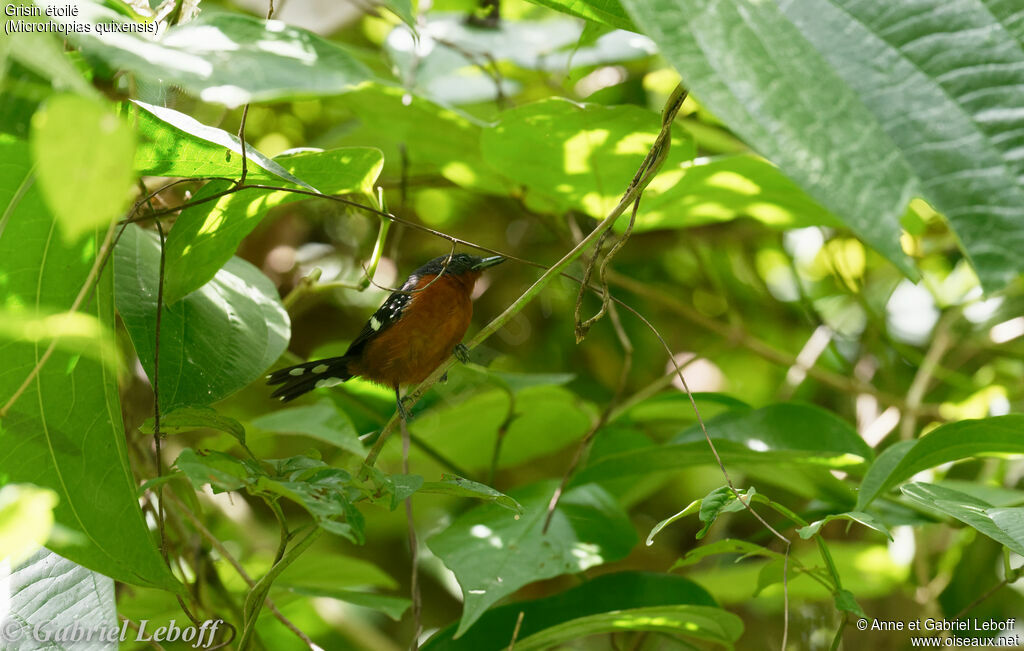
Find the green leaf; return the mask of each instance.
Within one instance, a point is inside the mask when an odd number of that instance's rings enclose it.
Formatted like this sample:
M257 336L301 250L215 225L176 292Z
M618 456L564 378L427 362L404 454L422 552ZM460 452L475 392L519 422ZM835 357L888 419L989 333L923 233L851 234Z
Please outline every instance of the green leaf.
M839 226L839 220L763 158L748 154L696 159L673 168L664 167L660 178L652 185L665 187L659 194L645 193L635 228L641 231L663 228L686 227L727 221L747 216L775 228L792 228L816 225Z
M161 432L165 434L171 434L199 429L213 429L227 433L244 445L246 441L246 435L244 427L236 420L230 417L222 415L212 408L208 407L183 407L161 416ZM154 434L154 419L148 418L139 427L140 432L147 434Z
M9 577L5 575L4 648L17 649L64 649L77 647L90 649L107 648L108 646L77 642L58 642L44 643L46 632L54 639L59 634L69 632L77 625L85 630L107 630L119 628L113 579L79 565L46 549L41 549L22 565L13 567Z
M348 415L329 400L322 400L313 405L288 408L266 414L251 421L253 427L278 434L294 434L308 436L328 443L358 455L365 455L365 450Z
M231 259L242 240L265 218L270 210L284 204L309 199L309 196L291 192L250 189L223 196L219 199L187 208L182 212L168 236L166 246L167 265L165 283L165 298L169 304L174 303L209 281L223 265ZM313 184L325 194L370 193L383 165L382 152L369 148L345 148L321 152L307 152L279 157L273 160L292 178L301 178L304 183ZM197 198L212 195L228 189L230 184L224 181L211 181L197 194Z
M235 258L219 271L213 281L174 305L165 305L162 319L160 345L160 407L168 412L182 406L203 406L224 398L261 376L286 348L290 332L289 321L272 283L257 269L245 261ZM159 242L153 235L133 225L126 229L115 251L115 286L117 307L147 375L152 377L159 260Z
M515 413L503 439L499 467L510 467L546 455L575 443L584 435L591 422L590 416L581 406L578 396L562 387L554 386L536 386L522 389L515 397ZM468 469L489 467L499 428L509 415L510 404L508 392L495 389L478 393L460 403L444 406L425 412L411 423L410 429L429 444L439 446L454 463ZM393 448L390 454L397 455L397 449Z
M143 34L121 32L116 39L102 37L94 32L69 34L70 40L85 52L104 61L113 69L130 71L142 78L178 86L207 102L222 104L232 108L248 103L336 95L371 77L370 71L345 50L306 30L275 20L265 20L233 13L205 12L193 21L172 27L155 40ZM79 6L79 15L61 22L91 23L102 22L126 23L129 19L92 2L72 2L65 0L54 4L75 4Z
M413 5L412 0L383 0L382 5L398 17L415 32L416 26L416 17Z
M680 606L663 606L624 610L585 617L570 621L517 641L516 647L522 651L542 651L556 645L591 635L630 631L650 631L690 637L717 643L729 648L743 633L742 619L720 608L684 605Z
M495 602L529 583L567 573L577 573L594 566L624 557L635 543L635 534L624 511L604 490L596 486L582 486L564 493L546 534L542 533L548 503L557 483L546 481L515 492L513 496L522 504L524 515L518 516L499 506L490 504L477 507L459 517L446 529L426 541L430 548L456 576L463 591L464 608L456 636L461 635Z
M918 440L897 443L886 450L869 469L863 480L856 510L861 511L880 494L900 482L923 470L954 461L976 456L1008 454L1024 454L1024 439L1020 436L1024 428L1024 415L1013 414L976 420L966 420L943 425Z
M866 105L909 164L923 196L946 216L986 290L994 292L1018 276L1024 269L1020 252L1024 246L1024 160L1021 156L1019 133L1024 127L1024 117L1018 109L1024 102L1024 90L1019 81L1024 72L1024 50L1020 36L1020 18L1007 10L1016 3L985 2L929 0L918 5L887 4L881 13L870 3L842 0L818 8L797 2L780 3L783 13ZM936 56L941 52L956 53L952 56Z
M215 493L239 490L256 481L259 470L245 464L231 455L217 451L208 451L201 455L194 450L186 447L173 464L187 476L197 490L208 483Z
M530 0L537 4L542 5L560 12L629 31L635 32L639 31L623 7L619 0Z
M659 116L654 112L634 106L606 106L595 104L580 104L560 99L549 99L505 111L497 125L482 132L481 149L486 161L514 181L525 186L527 194L533 192L565 209L576 209L596 218L604 218L617 203L656 139L661 126ZM677 167L694 156L693 141L677 126L673 139L673 145L665 163L665 169ZM655 200L672 185L660 174L651 183L644 195Z
M682 518L692 514L700 509L702 505L702 500L695 500L681 511L661 521L654 526L650 532L645 542L647 546L651 546L656 535L667 526Z
M947 216L986 289L999 289L1024 269L1018 252L1024 244L1022 165L1017 134L1024 126L1024 117L1015 109L1024 103L1024 88L1014 81L1024 69L1024 50L1014 38L1015 15L995 11L979 2L934 0L878 10L878 4L841 0L823 5L787 1L771 3L652 0L623 0L634 19L652 37L704 104L873 246L906 271L910 270L898 246L898 221L910 198L920 193ZM973 38L978 32L992 35L984 39ZM999 70L998 81L992 79L991 70Z
M114 112L100 102L75 95L58 95L47 100L32 117L31 142L36 174L45 199L69 242L76 241L96 227L105 228L124 211L134 178L131 162L135 144L133 134Z
M492 502L519 515L523 514L523 507L514 499L484 484L453 475L445 474L440 482L424 482L418 492L454 495L454 496L474 498Z
M383 151L388 173L396 179L401 177L403 160L407 176L438 174L461 187L502 194L508 190L508 182L501 174L485 163L480 153L480 140L483 123L471 116L443 106L399 88L368 83L345 95L345 106L358 118L359 124L339 142L344 144L377 147Z
M80 95L99 100L102 96L97 89L87 82L69 59L63 48L62 39L58 39L56 35L43 32L19 32L16 38L7 38L0 47L0 81L4 76L5 66L4 54L42 78L49 79L57 90L74 92ZM0 16L0 21L4 35L9 35L8 25L13 20L4 11ZM36 22L43 22L48 19L41 17L16 17L13 21ZM9 48L8 52L4 52L5 47Z
M815 467L842 468L859 465L872 457L872 452L850 425L830 412L810 405L782 403L755 410L733 410L710 420L705 424L726 467L736 464L778 464L782 462L797 462ZM661 470L673 470L690 465L717 464L699 426L693 426L674 438L671 444L628 451L603 457L580 472L572 481L573 485L634 475L644 475Z
M855 522L884 534L891 540L894 539L886 526L876 517L868 513L853 511L849 512L829 515L822 519L815 521L804 527L797 529L797 532L802 539L806 539L810 538L818 533L822 526L834 520L845 520Z
M47 542L54 522L53 510L58 502L58 495L53 491L26 484L8 484L0 487L0 558L14 566L18 566Z
M1024 555L1024 507L997 507L958 491L932 484L916 482L903 485L900 490L912 503L954 518L973 528L1018 554Z
M134 163L135 170L142 175L196 178L216 176L229 177L241 177L241 142L238 137L221 129L202 124L190 116L168 108L155 106L133 99L130 106L130 115L137 127L140 143L136 151ZM278 182L283 180L316 193L317 189L294 175L246 142L247 180L251 182L260 181Z
M490 378L515 395L525 389L541 386L559 386L567 384L577 377L571 373L522 373L495 371L485 367L480 367Z
M335 588L317 587L290 586L286 588L293 593L308 597L324 597L338 600L358 606L368 608L382 612L393 620L399 621L411 604L411 600L407 598L380 594Z
M390 507L393 511L399 504L419 490L424 484L424 480L422 476L416 475L390 475L386 480L391 496L391 502Z
M252 460L243 460L219 451L206 451L199 453L191 449L185 449L174 463L190 480L197 490L208 483L215 492L232 491L244 489L250 494L272 501L282 497L302 506L315 520L317 525L327 531L344 537L355 543L363 543L363 517L349 501L348 494L351 483L351 475L343 470L331 467L319 460L303 456L264 461L263 466Z
M554 627L586 617L650 607L686 605L709 608L717 605L711 595L696 583L686 578L658 573L640 572L620 572L600 576L557 594L539 599L512 603L486 611L475 626L456 639L456 623L439 631L423 645L423 651L475 651L480 649L505 648L511 639L520 611L523 615L518 641Z
M785 16L775 3L754 3L741 0L623 0L624 5L643 32L653 39L699 100L722 120L812 196L908 274L915 273L899 247L899 218L918 189L905 159L863 102Z
M835 596L835 603L837 610L848 612L862 618L866 616L863 610L857 602L853 593L845 589L840 589Z
M93 315L81 312L64 312L48 314L22 308L6 309L0 306L0 338L16 342L39 344L44 348L53 342L57 349L73 354L85 356L105 364L108 370L116 373L121 366L121 358L112 331Z
M4 418L0 430L0 475L12 483L25 483L52 490L60 497L54 512L55 521L82 544L73 544L68 540L51 542L53 550L79 564L123 582L177 591L182 589L157 552L135 494L135 481L129 468L116 378L105 363L57 349ZM31 307L48 312L68 311L94 263L103 233L95 231L72 248L63 241L32 177L28 143L0 136L0 276L3 288L0 300L4 309ZM45 349L33 343L0 341L0 357L4 360L0 378L0 393L5 404L36 366ZM113 325L112 276L109 270L100 276L95 289L81 310L109 329Z
M732 539L722 539L709 544L703 545L687 553L673 564L670 571L696 564L705 558L712 556L724 554L741 554L739 561L751 556L763 556L774 559L782 559L784 555L759 545L742 540Z
M699 520L704 523L704 527L697 533L696 538L701 539L705 536L725 506L735 499L732 489L728 486L722 486L714 490L701 499L699 510Z

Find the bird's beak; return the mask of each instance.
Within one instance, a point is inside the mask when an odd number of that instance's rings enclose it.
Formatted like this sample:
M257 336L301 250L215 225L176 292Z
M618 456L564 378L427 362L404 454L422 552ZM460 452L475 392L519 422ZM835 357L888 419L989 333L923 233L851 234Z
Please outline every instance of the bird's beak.
M483 258L473 265L472 270L479 271L496 265L504 262L506 258L502 256L493 256L491 257Z

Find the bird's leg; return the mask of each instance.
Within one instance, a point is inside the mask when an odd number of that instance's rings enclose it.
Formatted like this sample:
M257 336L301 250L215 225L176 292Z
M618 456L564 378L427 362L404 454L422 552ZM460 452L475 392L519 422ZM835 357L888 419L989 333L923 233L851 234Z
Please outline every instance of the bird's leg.
M464 344L460 343L454 347L453 354L457 360L464 364L468 364L470 360L469 355L469 349Z
M395 392L397 409L400 417L402 421L407 423L409 419L408 414L405 408L403 403L404 399L400 394L399 387L396 385L394 388Z

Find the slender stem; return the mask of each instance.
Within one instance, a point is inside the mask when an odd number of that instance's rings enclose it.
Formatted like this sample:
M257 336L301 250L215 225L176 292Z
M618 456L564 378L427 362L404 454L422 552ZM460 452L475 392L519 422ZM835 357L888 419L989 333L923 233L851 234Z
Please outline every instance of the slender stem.
M411 651L418 651L419 637L422 631L421 619L422 599L418 568L419 562L418 543L415 528L412 503L412 494L404 500L404 505L407 523L408 539L411 561L411 569L410 588L412 603L413 632L410 647ZM398 409L401 416L401 429L403 438L402 453L402 462L403 474L410 474L409 461L410 437L404 411ZM402 405L397 386L395 391L399 406Z
M318 527L314 527L305 537L289 549L280 560L272 566L269 572L257 582L250 591L245 601L243 613L244 620L244 628L239 644L239 650L247 650L253 636L257 619L260 611L274 580L311 545L315 542L323 531Z

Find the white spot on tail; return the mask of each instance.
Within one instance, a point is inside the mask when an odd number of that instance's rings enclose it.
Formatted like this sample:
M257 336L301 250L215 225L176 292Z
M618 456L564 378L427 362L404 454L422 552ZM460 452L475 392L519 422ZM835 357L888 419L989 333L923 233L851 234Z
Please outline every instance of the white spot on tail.
M323 373L327 371L329 367L325 364L319 364L312 369L313 373L319 374Z
M333 377L320 379L316 382L315 387L318 388L332 387L342 383L344 381L339 378Z
M375 331L379 330L382 324L375 316L371 316L369 324L371 328Z
M301 368L296 368L292 369L289 371L289 375L294 376L301 376L305 371L304 369L300 367Z

